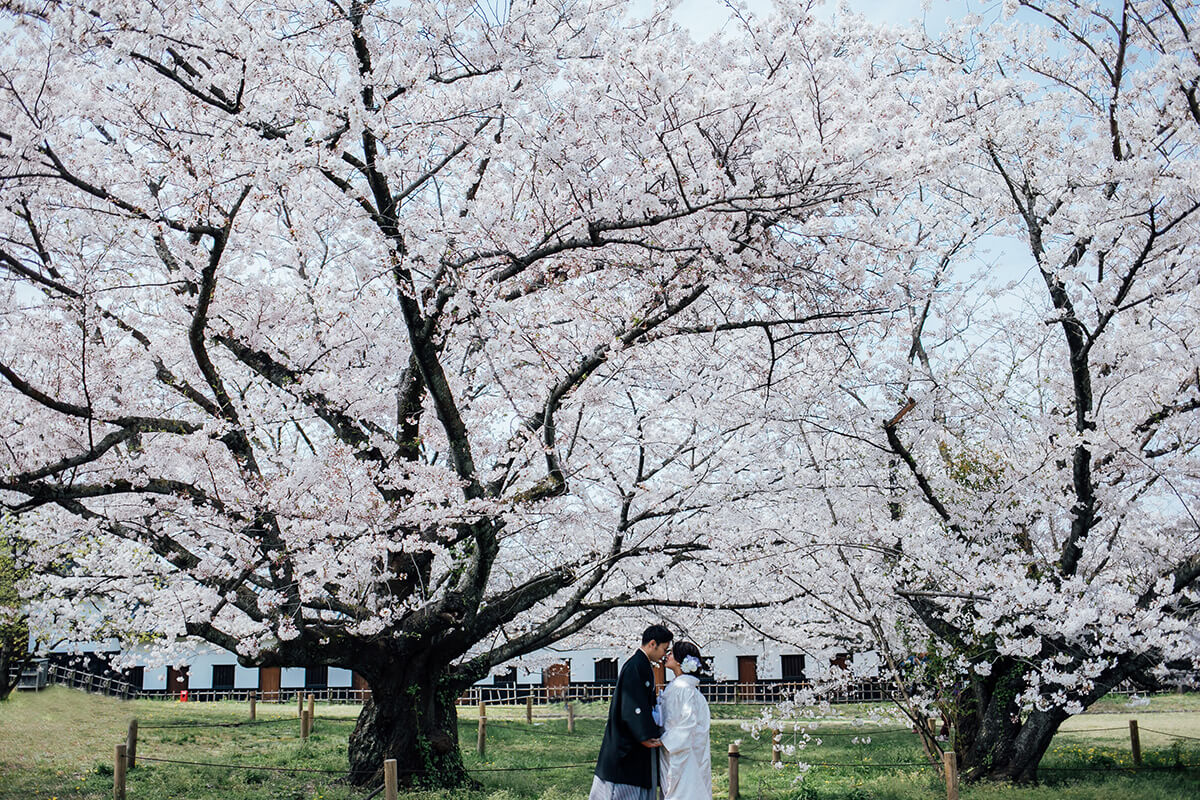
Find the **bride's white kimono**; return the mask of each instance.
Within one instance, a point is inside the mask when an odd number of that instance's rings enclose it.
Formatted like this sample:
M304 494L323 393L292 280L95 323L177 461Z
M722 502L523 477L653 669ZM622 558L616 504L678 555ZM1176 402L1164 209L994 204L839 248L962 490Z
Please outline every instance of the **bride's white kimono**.
M682 674L673 679L663 692L661 698L662 725L665 730L661 737L660 760L661 784L665 800L712 800L710 740L710 713L708 705L698 689L698 680L694 675Z

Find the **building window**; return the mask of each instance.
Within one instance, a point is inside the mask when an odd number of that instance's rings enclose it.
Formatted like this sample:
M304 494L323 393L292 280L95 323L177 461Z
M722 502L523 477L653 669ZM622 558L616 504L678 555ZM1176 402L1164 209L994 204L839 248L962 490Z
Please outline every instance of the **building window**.
M144 667L138 666L126 670L126 680L133 689L140 690L144 689Z
M235 665L213 665L212 689L215 691L232 691L234 687L234 681Z
M494 673L494 685L516 685L517 673L516 667L511 667L506 670Z
M595 682L600 683L616 683L618 676L618 667L616 658L604 658L595 660Z
M324 689L328 688L328 666L311 666L305 668L305 689Z
M805 656L800 654L786 654L781 656L781 679L785 681L800 682L805 681Z

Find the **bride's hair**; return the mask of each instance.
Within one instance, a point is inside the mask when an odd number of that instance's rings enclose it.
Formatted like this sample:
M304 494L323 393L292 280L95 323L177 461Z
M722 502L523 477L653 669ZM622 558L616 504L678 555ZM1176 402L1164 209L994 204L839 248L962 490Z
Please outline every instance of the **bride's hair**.
M679 640L672 644L672 652L676 661L682 665L687 658L692 657L696 659L698 665L695 671L689 672L685 671L685 674L691 674L697 677L707 677L709 672L709 665L707 659L702 657L697 646L689 641Z

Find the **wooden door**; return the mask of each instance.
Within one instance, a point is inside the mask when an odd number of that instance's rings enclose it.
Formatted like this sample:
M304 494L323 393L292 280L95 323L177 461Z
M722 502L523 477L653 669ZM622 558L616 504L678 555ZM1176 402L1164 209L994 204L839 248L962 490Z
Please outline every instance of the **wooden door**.
M737 656L738 669L739 699L746 703L754 700L757 680L757 656Z
M213 665L212 691L216 692L225 692L230 693L234 690L235 684L235 665L230 664L226 665Z
M543 682L547 690L547 697L552 700L561 700L566 698L571 676L570 661L550 665L543 671Z
M352 688L354 692L351 699L364 701L370 697L371 692L369 684L363 676L356 672L352 672Z
M259 669L259 691L263 701L278 702L280 699L281 675L281 668L277 667L263 667Z
M656 689L660 691L665 688L666 682L666 677L665 658L664 661L656 664L652 663L652 667L655 679Z
M177 667L168 667L167 674L167 686L166 690L168 695L178 695L189 688L189 667L185 665Z

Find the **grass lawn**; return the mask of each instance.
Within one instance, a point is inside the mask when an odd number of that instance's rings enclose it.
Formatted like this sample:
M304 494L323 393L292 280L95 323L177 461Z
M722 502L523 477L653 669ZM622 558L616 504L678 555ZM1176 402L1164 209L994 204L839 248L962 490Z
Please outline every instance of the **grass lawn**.
M116 701L55 686L38 694L19 693L0 705L0 798L7 800L107 800L112 797L113 746L124 741L130 717L139 719L138 766L129 775L128 800L363 800L367 793L335 782L346 763L346 744L359 707L318 704L316 730L307 743L301 744L295 705L258 704L259 725L235 727L154 727L165 725L244 722L248 716L247 703L176 703L157 701ZM1041 787L963 786L962 800L1142 800L1192 800L1200 795L1200 770L1174 770L1174 764L1200 765L1200 697L1167 695L1135 710L1114 699L1109 714L1089 714L1069 720L1044 761ZM924 766L917 737L893 727L853 729L845 720L858 709L838 706L839 719L823 723L788 767L772 769L768 739L755 740L739 728L738 720L757 713L754 707L715 706L713 738L714 795L721 800L727 794L727 746L740 739L742 797L750 800L928 800L945 796L944 786L932 769ZM483 786L477 791L412 793L406 800L585 800L603 726L604 704L580 706L574 736L567 733L563 706L536 708L533 726L525 723L525 707L489 707L487 757L481 760L474 752L476 712L473 707L460 708L460 733L466 764ZM1130 773L1128 718L1139 720L1145 764L1162 770ZM242 765L247 769L162 763L149 758ZM801 782L794 761L799 757L814 765ZM788 731L784 743L801 741Z

